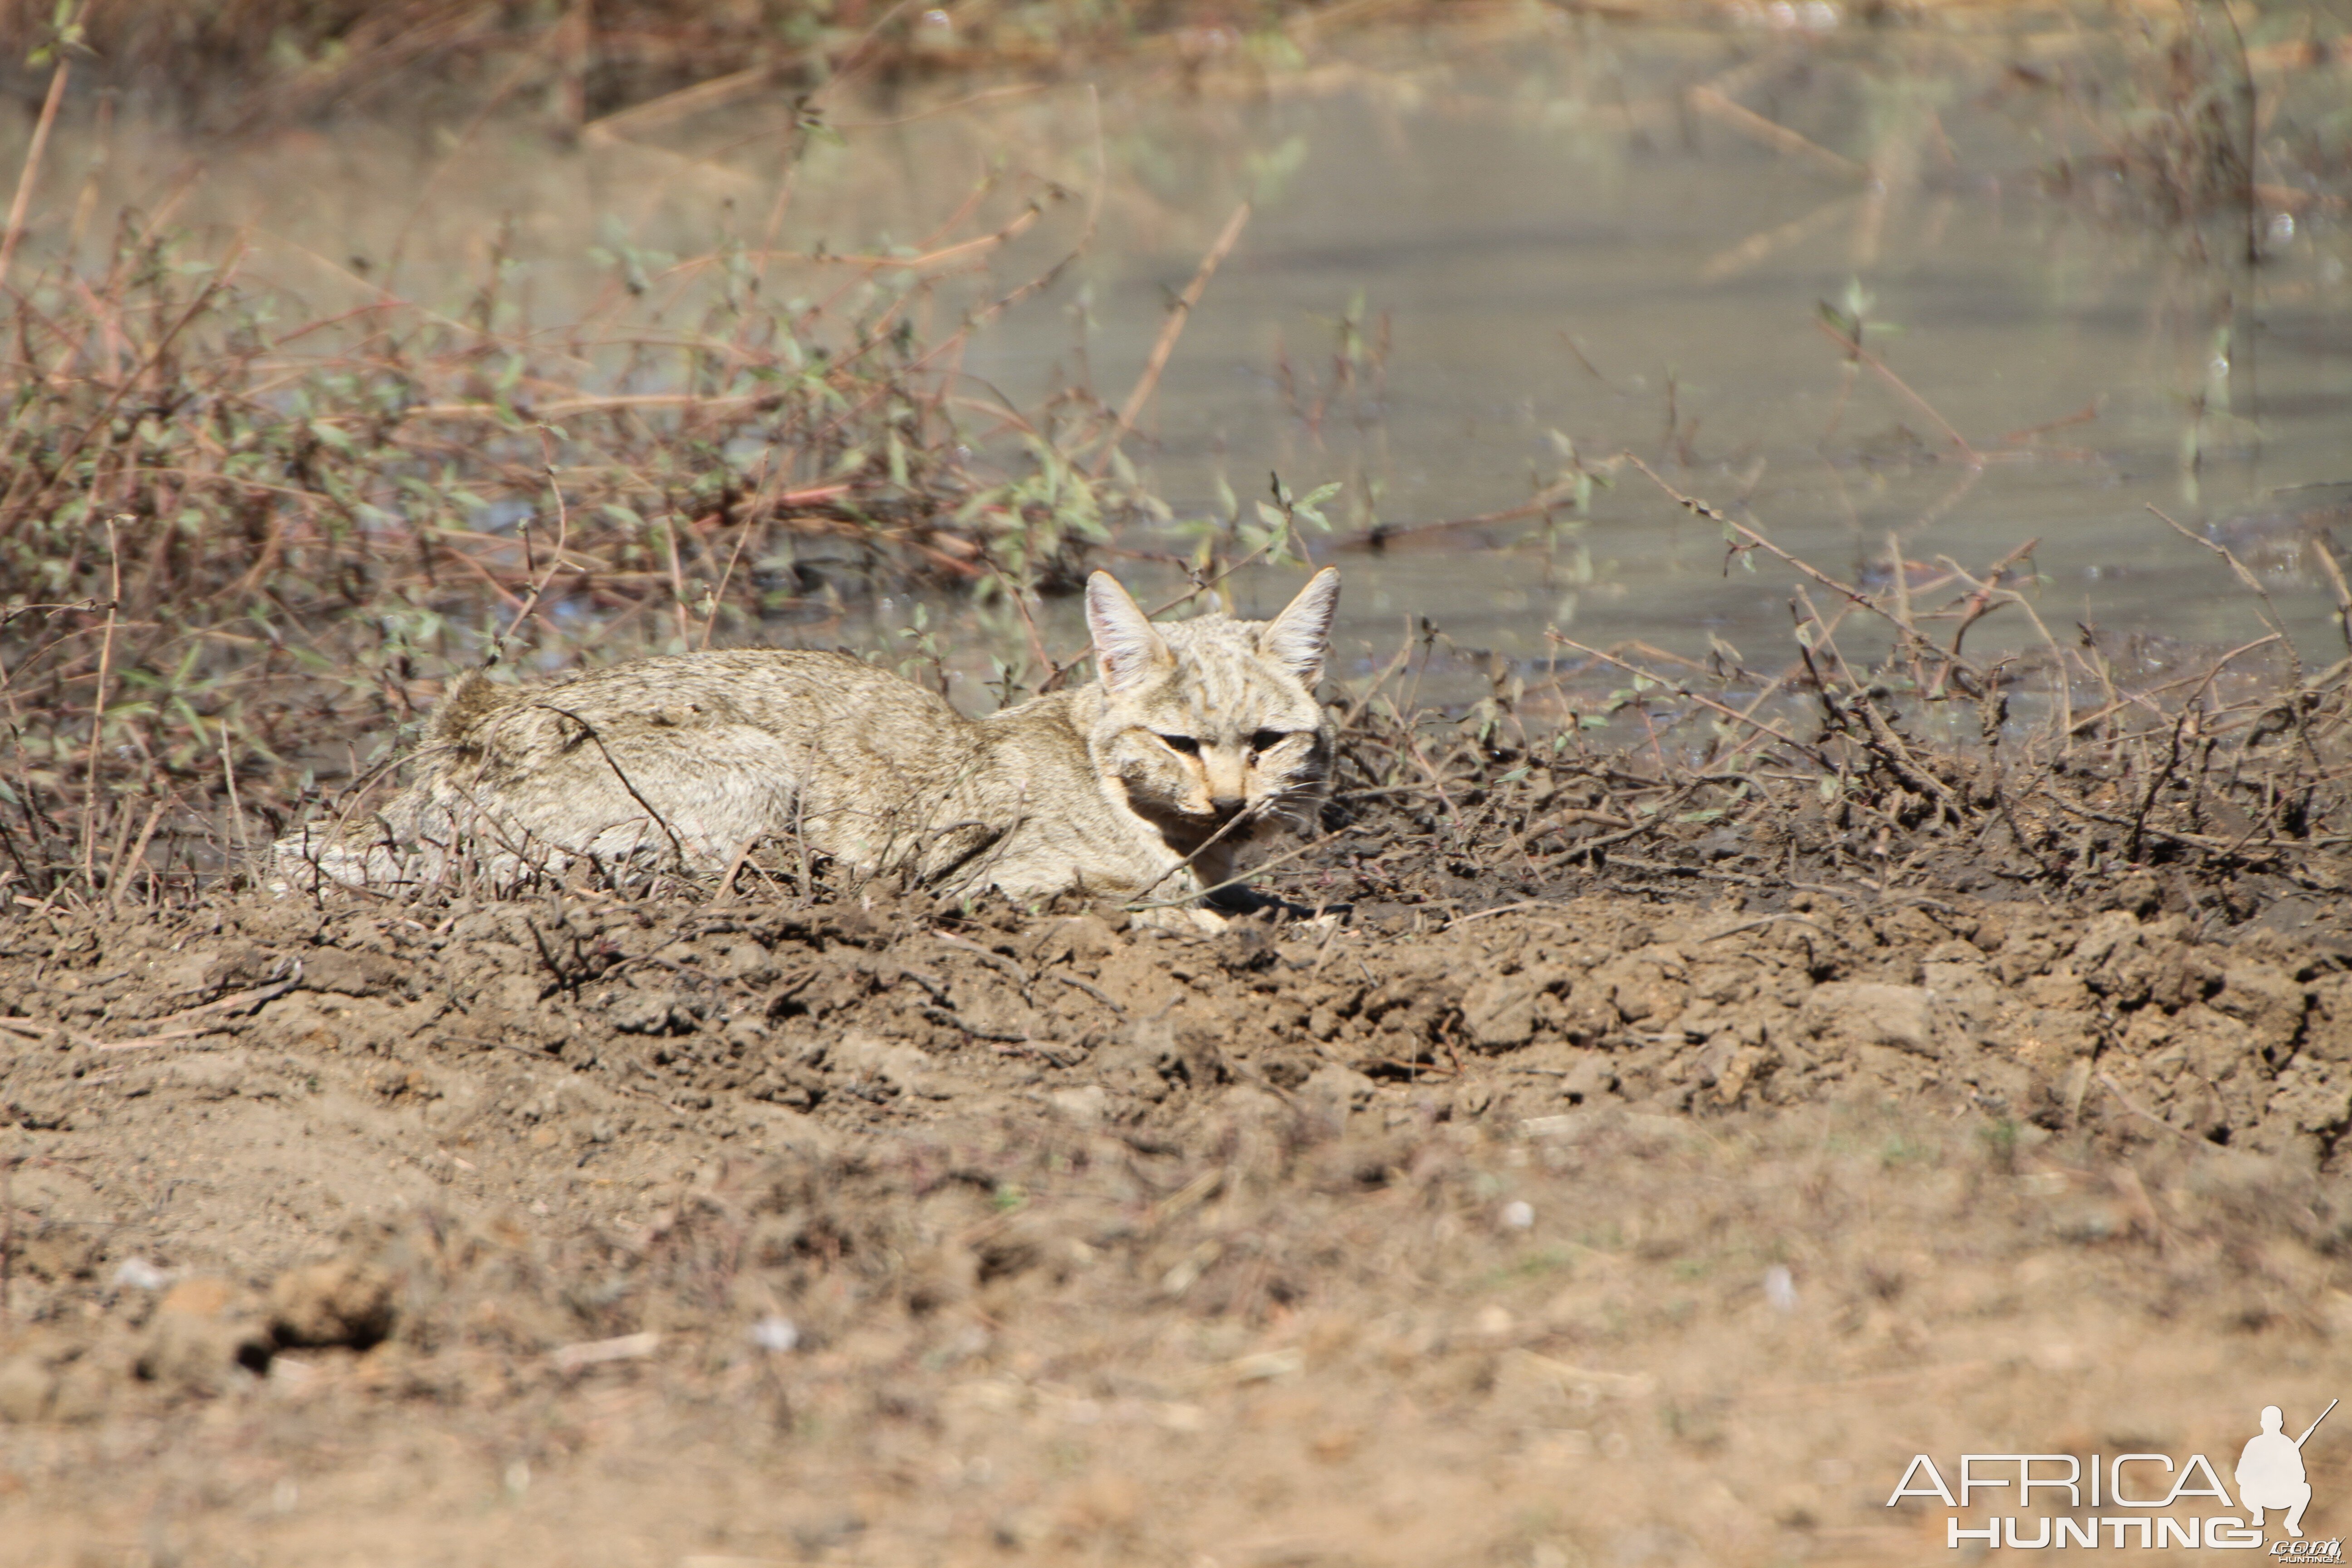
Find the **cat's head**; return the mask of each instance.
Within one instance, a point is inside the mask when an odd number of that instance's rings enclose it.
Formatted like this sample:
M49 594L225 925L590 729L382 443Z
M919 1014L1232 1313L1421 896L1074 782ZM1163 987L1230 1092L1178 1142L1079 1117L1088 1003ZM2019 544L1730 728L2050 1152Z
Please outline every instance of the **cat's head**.
M1098 772L1125 790L1129 805L1161 828L1173 845L1185 854L1242 816L1218 842L1232 845L1319 794L1329 772L1332 739L1329 722L1312 692L1323 668L1339 584L1336 568L1320 571L1278 616L1264 623L1234 620L1221 614L1155 626L1117 581L1098 571L1088 581L1087 604L1103 701L1088 743Z

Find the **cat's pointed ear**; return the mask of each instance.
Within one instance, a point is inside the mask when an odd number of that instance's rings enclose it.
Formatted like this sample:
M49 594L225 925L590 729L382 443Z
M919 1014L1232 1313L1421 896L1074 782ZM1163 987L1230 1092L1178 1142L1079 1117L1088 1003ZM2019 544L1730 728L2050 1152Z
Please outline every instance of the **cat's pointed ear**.
M1311 690L1320 678L1328 649L1328 635L1335 616L1340 577L1338 569L1328 567L1318 573L1286 608L1264 627L1259 636L1260 650L1289 671Z
M1102 686L1111 693L1129 689L1150 675L1173 664L1173 655L1144 613L1122 586L1106 572L1097 571L1089 576L1087 591L1087 613Z

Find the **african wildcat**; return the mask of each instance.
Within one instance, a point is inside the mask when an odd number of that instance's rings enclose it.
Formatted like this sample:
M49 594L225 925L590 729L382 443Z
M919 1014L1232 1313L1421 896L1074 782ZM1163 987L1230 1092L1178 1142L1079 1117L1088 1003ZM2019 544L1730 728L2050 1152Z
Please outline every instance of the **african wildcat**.
M1240 622L1220 614L1155 626L1117 581L1098 571L1086 590L1099 680L972 721L930 692L842 653L751 650L651 657L517 689L469 676L434 711L418 755L419 776L376 816L334 830L317 826L276 845L277 872L294 887L435 879L465 844L498 876L589 855L610 866L640 856L699 870L722 870L759 839L800 835L808 847L865 868L905 868L950 893L992 886L1022 899L1076 889L1109 897L1177 900L1227 881L1236 848L1321 795L1330 765L1331 728L1315 697L1339 585L1337 570L1324 569L1269 623Z

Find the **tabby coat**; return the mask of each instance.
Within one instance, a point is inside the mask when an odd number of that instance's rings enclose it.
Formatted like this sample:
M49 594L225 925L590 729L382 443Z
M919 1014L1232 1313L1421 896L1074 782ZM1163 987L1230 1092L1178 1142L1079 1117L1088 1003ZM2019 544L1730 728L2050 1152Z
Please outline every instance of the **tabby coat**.
M1024 900L1071 890L1166 903L1229 882L1237 850L1321 796L1330 767L1332 730L1316 697L1339 583L1326 568L1271 622L1244 622L1218 614L1156 626L1108 574L1094 574L1086 598L1100 679L974 721L914 683L840 653L751 649L652 657L524 688L497 688L478 675L460 684L430 718L412 784L370 818L308 829L275 847L281 886L386 885L436 879L466 854L501 879L591 856L604 865L652 861L720 871L762 839L792 839L864 869L910 868L923 882L954 894L991 886Z

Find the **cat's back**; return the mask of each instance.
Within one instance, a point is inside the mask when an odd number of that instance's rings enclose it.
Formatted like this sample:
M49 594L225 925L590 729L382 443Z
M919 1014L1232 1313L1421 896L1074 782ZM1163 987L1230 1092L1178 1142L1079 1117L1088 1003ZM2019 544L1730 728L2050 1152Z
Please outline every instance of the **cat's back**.
M473 681L453 692L435 716L436 739L459 745L505 726L526 710L575 718L601 728L691 728L735 722L776 729L845 715L871 725L953 729L970 721L936 694L887 670L844 653L809 650L741 649L649 656L513 688Z
M658 654L520 687L499 687L478 677L443 700L425 734L435 774L488 785L519 805L608 795L616 768L635 786L673 780L692 790L735 790L746 778L816 786L825 797L855 796L898 780L906 788L957 769L973 747L973 724L938 695L851 656L787 648L735 648L695 654Z

